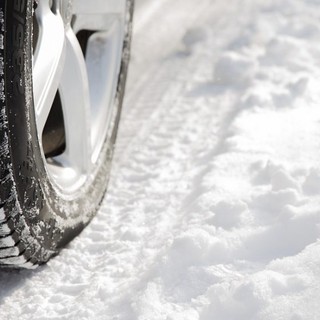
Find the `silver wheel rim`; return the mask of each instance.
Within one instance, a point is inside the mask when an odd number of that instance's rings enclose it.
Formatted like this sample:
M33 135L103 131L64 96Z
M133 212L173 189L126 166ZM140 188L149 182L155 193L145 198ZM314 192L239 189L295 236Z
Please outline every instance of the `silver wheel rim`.
M42 146L42 135L58 91L60 97L65 135L65 150L57 156L47 158L42 150L45 161L49 179L66 194L73 194L81 188L92 174L112 122L112 114L117 87L121 63L121 57L125 31L126 9L126 0L39 0L35 13L35 17L39 30L33 57L33 87L36 122L40 146ZM93 31L86 44L86 53L85 55L76 35L82 30Z

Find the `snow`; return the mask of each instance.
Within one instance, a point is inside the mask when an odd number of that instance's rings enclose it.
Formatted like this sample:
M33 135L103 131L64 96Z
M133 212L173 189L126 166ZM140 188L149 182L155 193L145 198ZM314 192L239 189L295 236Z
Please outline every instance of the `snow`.
M241 1L205 0L138 0L135 24L131 71L109 189L100 211L88 228L56 258L34 271L2 271L0 275L0 319L99 319L138 320L285 319L319 319L320 277L320 164L320 63L320 2L313 0L245 0Z

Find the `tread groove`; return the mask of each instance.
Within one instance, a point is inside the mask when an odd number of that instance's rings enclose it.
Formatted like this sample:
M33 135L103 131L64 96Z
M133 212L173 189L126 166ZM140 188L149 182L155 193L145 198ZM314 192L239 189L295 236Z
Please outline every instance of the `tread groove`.
M15 232L15 230L11 230L11 232L9 234L5 235L0 235L0 240L3 239L11 237Z

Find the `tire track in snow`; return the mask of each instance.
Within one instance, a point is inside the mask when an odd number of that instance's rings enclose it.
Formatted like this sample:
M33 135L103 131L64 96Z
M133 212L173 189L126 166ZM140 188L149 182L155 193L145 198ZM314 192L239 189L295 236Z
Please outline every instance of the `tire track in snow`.
M131 209L134 214L130 214L130 205L126 204L134 199L141 204L149 202L138 195L153 196L156 191L159 198L141 209L140 213L146 220L139 223L148 229L144 231L142 245L133 264L138 266L139 260L143 262L143 267L137 269L131 281L135 282L137 277L142 283L145 279L144 271L150 272L150 266L155 263L155 259L161 259L161 252L166 250L169 240L173 239L177 232L181 232L181 223L184 218L185 211L179 207L193 192L192 188L197 189L200 185L192 186L191 191L188 185L193 184L193 177L188 177L188 172L192 171L192 167L198 154L197 147L199 141L204 141L203 146L207 143L212 147L223 142L225 138L224 134L220 137L221 141L217 140L217 129L222 125L226 126L226 132L234 114L234 110L227 111L234 105L234 101L224 102L225 97L215 97L208 101L200 101L198 106L194 98L189 96L189 88L194 87L193 79L190 83L184 81L175 84L175 86L158 105L159 110L151 117L151 124L159 124L162 129L147 126L132 139L133 143L127 154L132 154L133 158L122 155L123 162L117 162L114 171L117 181L121 175L125 175L119 182L111 185L106 204L114 208L113 200L125 207L129 208L129 212L124 213L124 221L130 220L130 216L134 217L135 208ZM205 68L199 61L199 57L195 56L191 60L186 57L181 62L181 67L178 59L173 61L171 66L169 63L162 63L165 70L184 70L185 75L180 75L181 79L192 78L192 74L198 74L198 70ZM178 165L170 174L170 179L161 177L154 172L155 176L144 171L151 168L162 173L167 173L161 161L162 158L172 165ZM136 175L141 169L142 173L131 180L130 187L133 187L132 193L124 192L124 197L119 201L113 191L122 188L130 178L130 174ZM177 147L185 144L186 147L177 158ZM118 222L119 213L107 214L116 216L116 224L124 226L126 222ZM126 230L131 229L136 230L139 222L133 221L134 225ZM206 103L210 103L217 111L213 113ZM146 160L147 168L141 168L141 163ZM158 185L167 183L167 188ZM162 250L158 249L161 242L163 245ZM128 278L123 282L128 286ZM132 174L126 171L131 167ZM213 69L212 61L208 64ZM132 238L140 238L135 234ZM165 195L160 193L165 189ZM115 238L121 238L118 233ZM156 80L153 85L158 86ZM140 147L144 143L146 148ZM157 200L161 204L157 207ZM162 140L166 143L161 146ZM138 153L137 159L133 156ZM123 300L120 305L123 309ZM200 65L198 69L194 66ZM155 161L154 158L161 158ZM203 63L208 63L207 59ZM194 108L198 108L196 113ZM168 102L170 106L168 110Z

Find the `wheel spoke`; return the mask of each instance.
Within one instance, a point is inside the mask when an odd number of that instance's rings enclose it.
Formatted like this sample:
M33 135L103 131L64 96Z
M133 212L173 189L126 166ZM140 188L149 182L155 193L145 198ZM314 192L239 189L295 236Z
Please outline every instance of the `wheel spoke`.
M58 88L65 58L65 33L64 24L60 16L55 14L50 10L48 1L40 1L36 12L36 16L39 26L40 31L36 49L34 56L33 79L34 98L37 121L37 125L40 138L49 114L55 96Z
M96 32L89 40L86 56L90 89L90 91L95 93L91 96L92 114L91 113L92 122L96 124L92 128L92 144L96 145L98 141L103 142L103 141L100 137L105 135L107 129L106 125L111 117L112 111L113 100L116 91L121 61L122 43L123 43L122 32L122 26L118 21L114 21L108 32ZM97 159L97 154L94 154L93 159ZM105 119L105 121L101 121L98 119Z
M81 48L73 31L69 28L66 32L66 56L65 67L62 75L59 89L64 117L66 140L66 150L64 156L69 165L75 168L81 172L85 172L89 169L90 163L91 145L90 138L91 134L90 127L90 103L88 77L85 62Z

